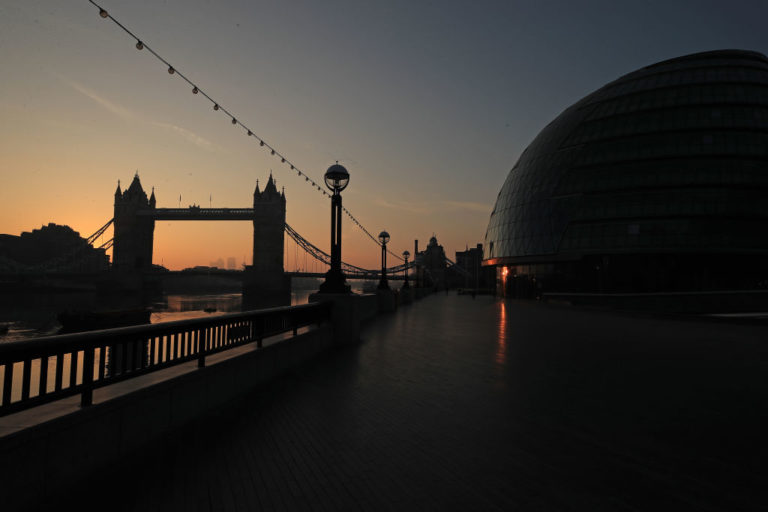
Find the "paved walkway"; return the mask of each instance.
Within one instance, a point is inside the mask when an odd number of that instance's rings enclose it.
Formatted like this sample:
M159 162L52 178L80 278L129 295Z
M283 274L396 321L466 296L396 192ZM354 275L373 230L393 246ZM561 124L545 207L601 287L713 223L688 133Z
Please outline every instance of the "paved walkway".
M68 497L81 509L126 510L726 510L763 509L768 503L765 432L768 425L768 328L670 320L596 312L480 297L435 295L376 320L365 329L363 344L336 352L276 382L263 391L182 431L159 449L142 454L116 473L74 489Z

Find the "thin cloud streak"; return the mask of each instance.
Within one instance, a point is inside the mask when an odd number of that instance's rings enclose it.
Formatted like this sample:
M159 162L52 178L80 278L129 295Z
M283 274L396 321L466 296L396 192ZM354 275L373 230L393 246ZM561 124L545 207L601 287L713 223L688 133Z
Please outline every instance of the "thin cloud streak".
M443 203L448 209L455 210L466 210L476 212L486 213L490 214L491 210L491 205L484 203L473 202L465 201L443 201Z
M392 202L381 199L377 199L373 202L379 206L397 210L420 214L430 214L448 211L455 211L459 210L490 214L491 208L490 204L466 201L449 201L427 202L416 204L397 202Z
M190 131L171 123L153 122L153 125L175 133L179 135L188 141L201 148L211 151L213 151L217 149L215 145L210 141Z
M137 115L130 110L106 99L99 95L94 91L71 80L63 79L65 82L77 91L89 98L114 114L126 120L133 120L137 119Z
M78 83L60 76L58 77L78 92L82 94L98 104L110 112L127 121L135 121L146 122L152 125L174 133L178 135L187 141L199 147L210 151L214 151L218 149L215 144L191 131L171 123L149 121L143 120L140 116L129 109L111 101L105 98L94 91Z
M422 206L418 206L407 203L397 203L388 201L381 199L377 199L373 202L377 205L392 209L414 213L421 214L427 214L432 212L429 208Z

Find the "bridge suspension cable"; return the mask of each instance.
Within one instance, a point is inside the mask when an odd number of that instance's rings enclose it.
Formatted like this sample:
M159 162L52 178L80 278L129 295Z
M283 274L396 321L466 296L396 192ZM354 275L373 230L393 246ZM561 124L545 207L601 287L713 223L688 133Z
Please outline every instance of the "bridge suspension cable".
M36 265L30 267L26 270L33 271L43 271L52 270L74 263L89 249L100 249L107 250L112 247L114 238L111 238L107 241L103 243L98 247L94 247L94 242L105 233L108 228L113 224L114 219L110 219L109 221L85 239L86 243L48 260Z
M87 238L87 243L92 245L96 239L103 235L103 234L109 227L114 221L114 217L105 224L95 232Z
M93 0L87 1L99 9L100 16L113 22L128 35L136 41L135 45L138 50L145 49L166 66L169 74L177 75L192 87L192 94L199 94L211 103L214 110L219 111L229 117L232 125L242 128L248 137L252 137L258 142L259 146L270 152L270 155L280 159L280 163L288 167L315 189L325 196L330 197L332 196L326 191L313 179L263 138L257 135L237 117L180 71L114 17L105 9ZM377 238L370 233L346 207L342 207L343 211L357 227L361 229L363 233L378 245L381 245ZM399 260L403 261L402 257L387 249L388 253Z
M114 244L114 238L112 238L100 245L97 249L104 249L105 251L111 248Z
M108 251L114 244L114 237L113 237L94 248L94 242L105 233L108 228L114 223L114 218L112 218L92 234L86 238L86 244L62 255L30 268L29 270L41 270L52 269L78 257L89 248ZM286 222L285 231L294 242L307 254L311 256L317 261L330 266L331 256L305 238ZM380 269L367 269L347 263L342 261L342 269L348 277L368 277L379 274ZM405 263L387 268L387 273L393 275L416 266L415 258L406 265ZM446 263L461 272L468 274L465 270L446 257Z
M322 263L330 266L331 256L327 253L313 244L302 236L294 229L290 225L286 223L285 230L291 239L308 254ZM342 269L348 277L365 276L378 274L380 270L365 269L342 261ZM388 273L401 272L407 267L404 264L386 269ZM408 268L414 267L414 262L409 262Z

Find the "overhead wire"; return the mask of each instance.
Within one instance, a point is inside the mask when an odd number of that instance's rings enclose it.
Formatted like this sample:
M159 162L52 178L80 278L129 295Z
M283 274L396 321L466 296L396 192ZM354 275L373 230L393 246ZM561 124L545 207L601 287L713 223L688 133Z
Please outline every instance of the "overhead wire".
M253 137L258 142L260 147L266 148L270 153L270 155L280 159L280 163L284 164L289 167L291 171L295 171L298 177L305 177L305 183L309 184L323 195L330 198L331 194L327 192L313 179L274 147L268 143L254 132L237 117L195 83L177 68L153 49L142 39L115 18L105 9L93 0L87 1L99 9L99 13L102 18L110 20L136 41L137 50L146 50L166 66L169 74L178 76L191 86L193 94L199 94L212 103L214 111L220 111L229 117L233 125L241 127L249 137ZM382 245L380 241L368 231L346 207L342 207L343 211L350 219L364 234L378 245ZM386 249L389 254L403 261L403 258L390 250Z

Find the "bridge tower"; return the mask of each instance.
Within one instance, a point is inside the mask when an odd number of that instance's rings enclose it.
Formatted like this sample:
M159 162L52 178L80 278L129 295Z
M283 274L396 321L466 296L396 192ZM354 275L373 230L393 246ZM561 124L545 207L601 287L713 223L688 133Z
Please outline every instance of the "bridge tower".
M156 201L153 188L151 198L147 198L137 172L131 184L125 191L121 193L119 180L115 195L114 220L113 269L120 273L139 273L151 270L152 266L154 223L154 218L151 211L155 209ZM143 211L145 215L138 215Z
M253 198L253 264L248 270L248 275L244 283L244 295L257 296L265 299L290 298L290 282L284 274L284 238L286 211L286 199L284 191L280 193L277 189L275 180L270 176L265 187L262 192L257 183Z

